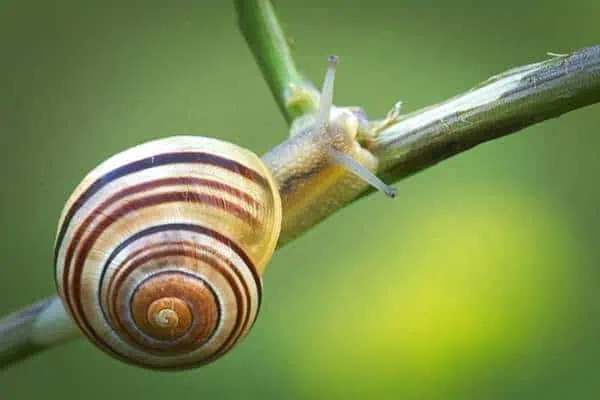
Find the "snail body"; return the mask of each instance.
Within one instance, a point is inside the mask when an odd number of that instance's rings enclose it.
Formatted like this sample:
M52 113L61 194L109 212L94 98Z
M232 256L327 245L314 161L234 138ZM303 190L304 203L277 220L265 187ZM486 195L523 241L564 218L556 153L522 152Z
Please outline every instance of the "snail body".
M198 136L175 136L144 143L112 156L87 174L68 199L60 217L55 246L55 274L57 289L65 310L88 339L103 351L124 362L151 369L170 370L193 368L215 360L227 353L248 334L258 315L262 297L262 275L276 248L330 212L356 196L369 184L391 194L391 189L373 175L378 160L355 141L361 117L350 109L331 109L335 59L330 59L321 102L313 122L302 127L287 140L262 157L229 142Z
M284 216L280 244L286 243L293 239L336 209L346 204L370 184L363 178L349 172L347 168L332 158L334 151L337 156L343 155L356 164L374 172L378 164L376 157L359 145L356 139L361 116L346 108L333 108L331 112L331 116L327 129L320 131L309 127L297 129L289 139L273 149L262 157L275 177L284 206Z

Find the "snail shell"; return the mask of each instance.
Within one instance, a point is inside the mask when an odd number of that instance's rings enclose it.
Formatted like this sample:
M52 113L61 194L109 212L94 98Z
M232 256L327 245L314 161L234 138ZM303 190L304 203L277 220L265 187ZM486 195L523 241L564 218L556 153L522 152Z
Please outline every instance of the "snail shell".
M86 336L98 347L117 359L151 369L180 369L196 367L219 358L245 337L257 317L261 302L263 272L275 249L281 228L282 213L280 197L270 172L257 155L234 144L206 137L176 136L135 146L104 161L87 175L67 201L60 218L55 246L55 275L58 291L68 312Z

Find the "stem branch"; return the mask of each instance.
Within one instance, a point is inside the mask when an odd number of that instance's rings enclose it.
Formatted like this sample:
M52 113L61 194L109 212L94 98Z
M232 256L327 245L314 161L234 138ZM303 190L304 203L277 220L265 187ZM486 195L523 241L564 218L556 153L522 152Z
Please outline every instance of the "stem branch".
M288 124L292 123L295 118L314 111L318 103L319 91L306 79L299 72L295 64L287 38L276 16L273 6L269 0L234 0L235 7L238 19L238 25L276 101Z
M574 52L567 56L556 56L546 61L510 70L494 77L465 93L440 103L400 117L363 144L380 159L378 175L387 182L395 182L484 142L507 135L534 124L600 101L600 46L594 46ZM297 70L284 33L268 0L236 0L235 4L240 28L286 120L291 124L295 118L315 110L319 100L319 93ZM42 350L81 336L56 295L0 320L0 367L4 367L34 354ZM338 210L333 208L319 222ZM369 189L357 197L362 197L373 191Z

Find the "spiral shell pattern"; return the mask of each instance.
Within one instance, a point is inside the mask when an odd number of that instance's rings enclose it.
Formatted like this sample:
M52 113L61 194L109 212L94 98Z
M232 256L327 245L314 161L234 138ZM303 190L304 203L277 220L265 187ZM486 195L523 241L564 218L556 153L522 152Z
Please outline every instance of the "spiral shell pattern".
M55 246L55 274L57 288L66 309L83 332L97 346L119 360L152 369L181 369L195 367L219 358L245 337L257 317L262 296L262 274L275 249L281 227L281 201L270 172L254 153L230 143L203 137L178 136L153 141L131 148L108 159L89 173L67 201L60 218Z

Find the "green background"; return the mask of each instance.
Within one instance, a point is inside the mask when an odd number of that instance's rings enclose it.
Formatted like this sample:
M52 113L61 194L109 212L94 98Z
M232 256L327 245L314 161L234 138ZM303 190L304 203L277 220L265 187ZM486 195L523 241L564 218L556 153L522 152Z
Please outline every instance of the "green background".
M394 202L375 194L348 207L275 254L265 274L265 296L259 319L247 339L228 355L212 365L182 373L157 373L118 363L83 340L50 350L0 373L1 399L368 398L502 399L506 398L587 399L600 397L600 212L599 158L600 108L597 104L481 146L394 185L400 194ZM192 133L230 140L262 154L287 136L284 122L236 26L232 3L224 1L2 1L0 8L0 163L2 190L0 201L0 315L53 294L52 249L56 225L63 203L84 174L107 156L141 142L178 133ZM397 100L403 100L406 112L440 101L508 68L545 59L545 52L566 52L600 42L600 4L597 0L484 2L480 1L303 0L278 2L279 15L295 42L298 65L314 82L321 83L328 53L340 55L335 104L360 105L374 118L383 116Z

